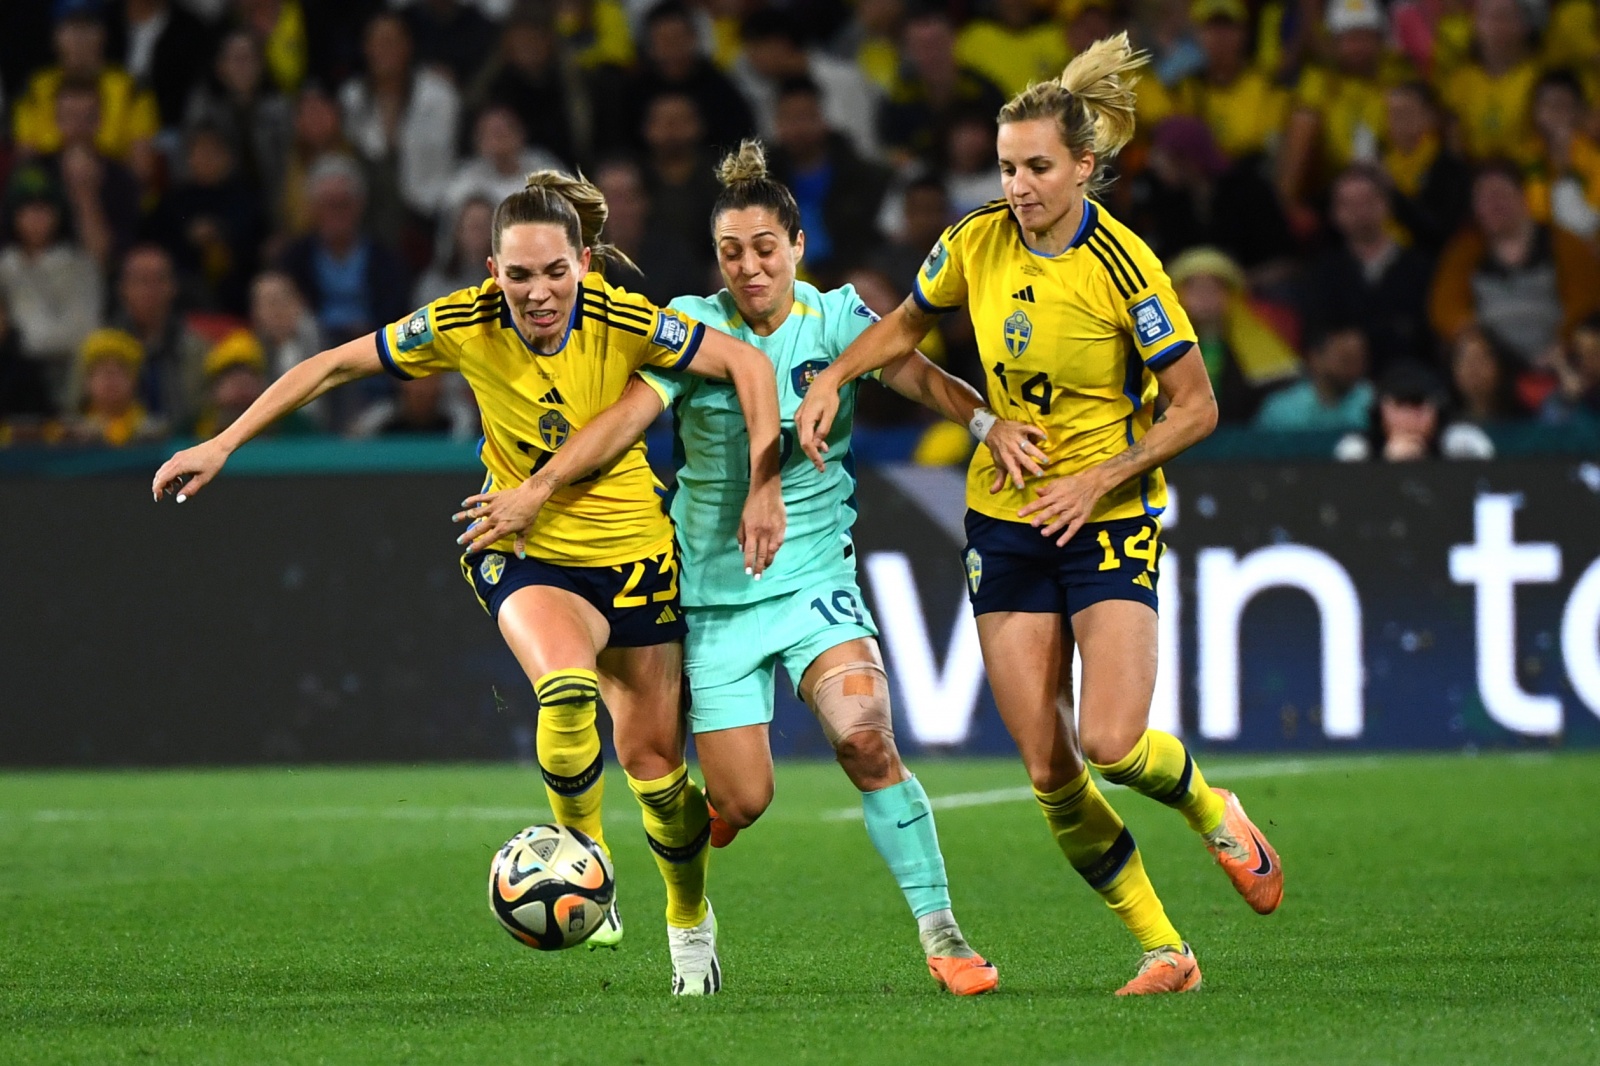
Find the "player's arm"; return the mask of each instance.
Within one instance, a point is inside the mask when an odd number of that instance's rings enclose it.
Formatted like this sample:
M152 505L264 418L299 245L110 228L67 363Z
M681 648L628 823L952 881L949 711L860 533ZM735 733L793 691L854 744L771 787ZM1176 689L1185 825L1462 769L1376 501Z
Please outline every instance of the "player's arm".
M473 523L457 541L471 551L483 551L505 536L515 535L514 551L520 559L525 555L525 536L533 526L542 507L556 491L614 463L635 444L665 407L662 396L637 374L631 378L621 397L571 436L551 458L514 489L473 495L462 501L462 509L452 517L456 523L472 519Z
M737 393L749 437L750 489L740 524L739 543L745 556L746 572L757 577L770 565L785 537L786 515L781 493L779 432L781 427L773 364L759 349L708 327L696 353L684 369L709 378L731 381Z
M377 374L383 370L376 334L369 333L300 362L267 388L238 419L212 439L174 454L158 471L152 482L153 497L159 502L164 492L175 494L179 503L193 495L218 474L232 452L277 420L344 383Z
M1062 478L1039 490L1039 498L1023 506L1018 513L1047 536L1062 532L1057 544L1065 544L1089 516L1098 500L1113 488L1164 463L1211 433L1217 424L1218 412L1214 392L1197 344L1190 344L1185 352L1153 371L1167 406L1142 438L1116 455L1075 475Z
M1018 489L1024 488L1025 477L1040 475L1049 458L1032 442L1047 440L1047 434L1042 428L1013 420L1000 419L984 405L982 397L973 386L938 367L918 350L882 368L879 381L899 394L936 412L948 420L968 427L979 440L988 446L996 461L997 475L990 491L997 492L1009 477Z
M795 425L799 446L819 469L823 469L823 455L827 450L825 439L831 428L839 406L838 390L844 385L871 371L880 369L911 354L937 320L937 315L923 307L914 294L858 336L835 361L813 379L796 414Z

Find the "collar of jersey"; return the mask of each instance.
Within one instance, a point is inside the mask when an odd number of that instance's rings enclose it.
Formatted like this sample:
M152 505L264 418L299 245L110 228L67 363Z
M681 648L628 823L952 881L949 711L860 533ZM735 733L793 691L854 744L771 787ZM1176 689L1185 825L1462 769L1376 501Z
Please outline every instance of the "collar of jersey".
M1093 201L1086 197L1084 201L1084 209L1079 227L1069 244L1060 252L1053 255L1040 252L1028 245L1020 223L1012 212L1013 220L1024 248L1032 254L1041 258L1055 259L1080 246L1087 240L1097 221L1098 208Z
M515 325L509 299L502 301L501 314L501 324L512 331L531 354L546 357L559 354L565 347L578 320L581 307L581 292L579 298L575 303L561 343L554 351L547 353L537 351Z

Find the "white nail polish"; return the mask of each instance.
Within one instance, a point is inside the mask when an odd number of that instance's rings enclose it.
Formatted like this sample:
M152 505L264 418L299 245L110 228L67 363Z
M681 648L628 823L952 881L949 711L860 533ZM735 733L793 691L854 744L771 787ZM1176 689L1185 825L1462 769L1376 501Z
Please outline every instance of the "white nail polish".
M177 495L176 500L177 504L178 503L186 502L187 496L181 493Z
M746 575L749 576L753 574L753 568L746 566L745 571Z

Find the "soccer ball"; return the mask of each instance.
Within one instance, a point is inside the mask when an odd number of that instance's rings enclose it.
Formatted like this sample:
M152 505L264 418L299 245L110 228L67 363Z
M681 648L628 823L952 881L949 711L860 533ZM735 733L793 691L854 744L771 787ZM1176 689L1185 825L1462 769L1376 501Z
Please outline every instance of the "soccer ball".
M579 944L600 928L616 893L613 869L603 850L586 834L566 826L535 825L517 833L497 853L492 861L489 882L489 905L496 918L513 937L534 948L547 951L559 950Z

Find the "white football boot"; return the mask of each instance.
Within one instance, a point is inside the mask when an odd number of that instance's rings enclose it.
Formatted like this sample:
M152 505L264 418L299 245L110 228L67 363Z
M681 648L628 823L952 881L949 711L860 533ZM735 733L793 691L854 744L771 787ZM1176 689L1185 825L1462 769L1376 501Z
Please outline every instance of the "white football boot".
M716 950L717 924L711 905L707 899L707 914L700 924L691 928L668 927L668 941L673 967L672 994L682 996L698 996L711 995L720 991L722 980L720 965Z

